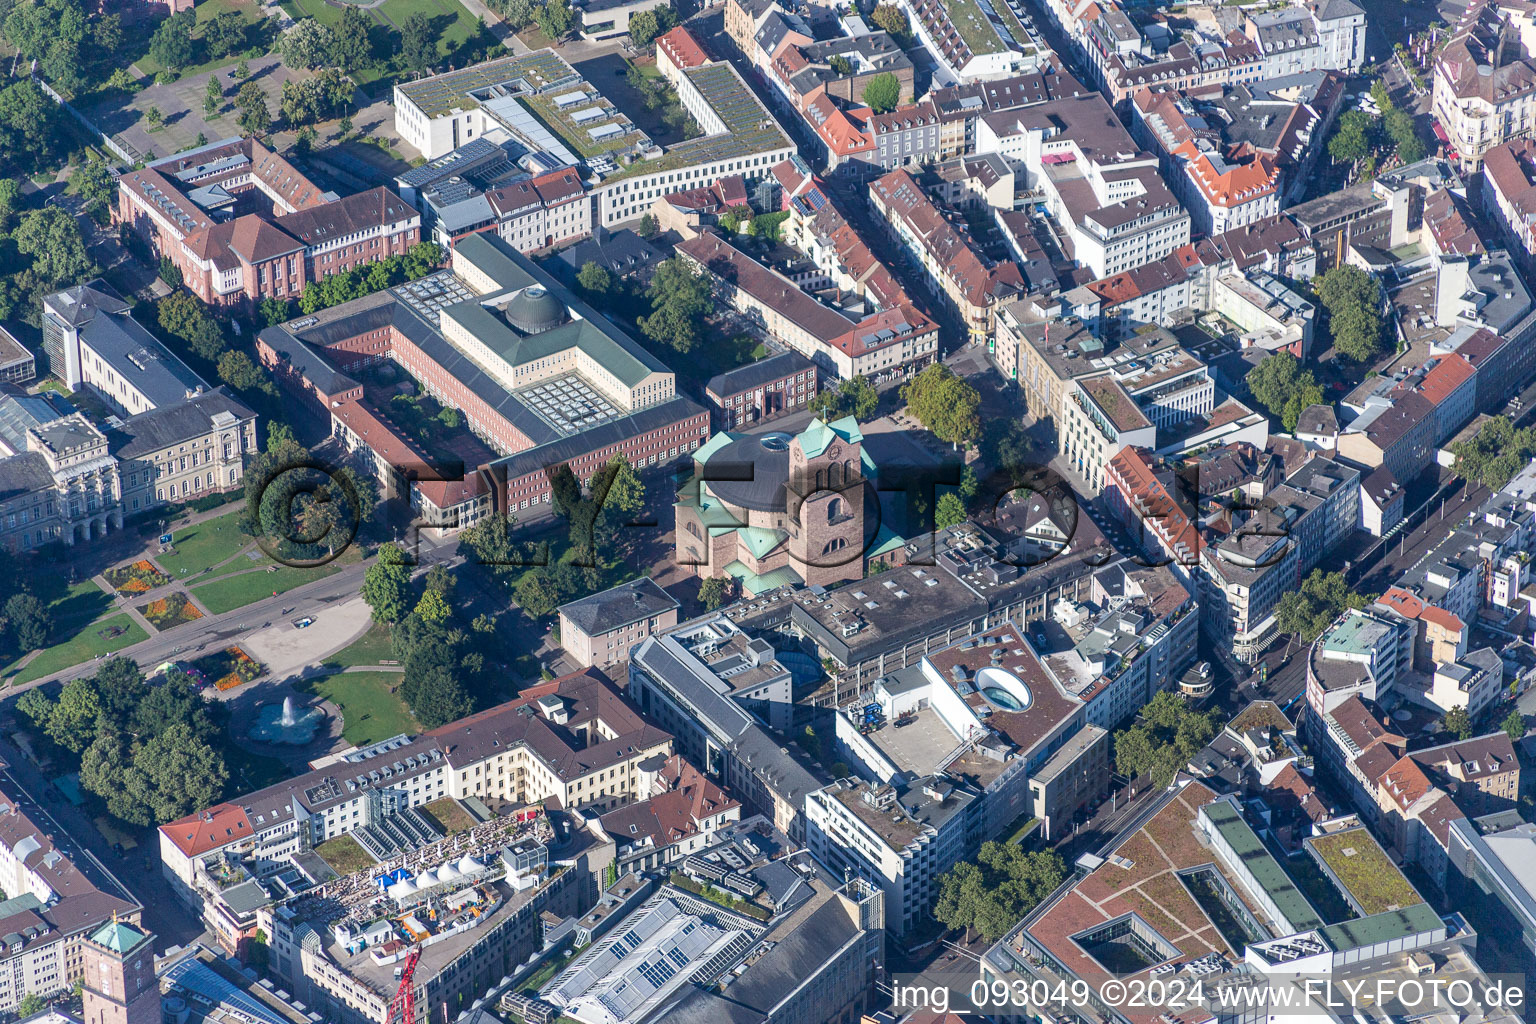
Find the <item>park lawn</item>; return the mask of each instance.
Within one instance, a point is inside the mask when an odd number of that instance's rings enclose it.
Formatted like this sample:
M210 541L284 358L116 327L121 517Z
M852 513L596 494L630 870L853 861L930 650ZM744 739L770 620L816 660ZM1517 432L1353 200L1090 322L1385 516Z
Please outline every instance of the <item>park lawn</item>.
M398 49L400 28L413 13L421 13L436 22L447 15L454 21L437 32L440 57L451 55L479 32L479 21L456 0L386 0L380 7L363 11L381 27L388 40L386 58L373 66L356 70L349 76L361 86L367 86L392 73L387 56ZM340 20L343 7L320 0L279 0L279 5L295 18L312 17L326 25L334 27ZM372 40L376 45L379 38L371 33ZM380 56L379 47L375 45L375 56Z
M324 842L314 848L314 852L321 856L331 868L341 876L346 876L374 865L375 861L354 838L348 835L342 835Z
M42 652L18 672L8 674L8 683L19 685L94 659L98 655L105 656L147 639L148 633L125 612L107 618L86 623L70 638L54 644ZM102 636L116 630L122 630L114 635Z
M341 709L344 722L342 737L350 744L364 746L401 734L416 734L421 728L395 691L403 680L403 673L360 673L338 673L297 684L303 689L336 705Z
M192 589L198 600L213 614L217 615L234 610L268 597L323 578L338 571L331 563L317 568L279 567L274 572L256 571L217 577Z
M374 622L365 634L349 646L325 659L325 666L346 667L383 664L397 661L393 650L389 626Z
M194 38L201 39L207 24L220 14L232 11L240 15L245 25L250 26L263 18L256 3L251 0L200 0L194 8L196 22L193 32ZM183 68L177 73L179 78L183 78L225 66L233 67L241 60L241 54L236 53ZM132 62L143 72L152 77L166 69L147 53L148 36L143 41L146 50ZM254 41L248 33L248 41Z
M471 829L477 822L454 798L447 797L423 805L420 809L438 824L449 835Z
M153 556L153 560L173 578L191 580L206 570L234 557L255 541L238 528L243 512L235 511L182 529L171 528L173 539L173 552ZM248 567L257 564L243 559L229 569Z

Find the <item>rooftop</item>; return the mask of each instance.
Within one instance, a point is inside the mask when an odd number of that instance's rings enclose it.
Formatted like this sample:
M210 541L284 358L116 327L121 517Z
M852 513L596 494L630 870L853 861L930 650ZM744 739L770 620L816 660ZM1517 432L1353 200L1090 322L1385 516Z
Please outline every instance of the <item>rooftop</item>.
M1305 839L1305 846L1322 863L1359 913L1364 916L1398 910L1424 902L1421 896L1366 829L1360 827Z

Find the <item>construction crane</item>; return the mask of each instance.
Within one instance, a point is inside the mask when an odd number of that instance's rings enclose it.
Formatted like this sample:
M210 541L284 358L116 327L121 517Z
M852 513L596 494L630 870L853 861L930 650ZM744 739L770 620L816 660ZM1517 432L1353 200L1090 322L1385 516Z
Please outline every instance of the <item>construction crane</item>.
M413 979L415 970L421 955L421 948L419 944L410 951L401 974L400 984L391 1001L388 1018L392 1024L397 1020L397 1011L402 1014L398 1019L404 1024L416 1024L414 1002L414 990Z

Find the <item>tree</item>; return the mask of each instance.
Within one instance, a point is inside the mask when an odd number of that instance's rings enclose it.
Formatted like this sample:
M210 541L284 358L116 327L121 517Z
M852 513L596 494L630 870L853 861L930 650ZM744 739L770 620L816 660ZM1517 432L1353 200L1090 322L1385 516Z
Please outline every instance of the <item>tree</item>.
M214 59L226 57L245 48L247 40L247 28L244 20L237 11L225 10L214 16L204 27L202 37L207 56Z
M28 79L0 89L0 161L11 174L30 174L53 164L62 153L63 126L59 122L58 107L41 90L35 82Z
M849 61L847 57L841 54L834 54L829 58L828 63L831 70L838 75L844 77L852 75L855 71L853 64Z
M440 625L446 622L451 616L451 610L443 594L435 590L428 590L422 596L415 607L415 614L421 617L424 621L436 625Z
M474 710L474 702L449 669L440 665L432 665L422 669L419 675L407 678L411 688L411 698L408 702L415 717L424 729L433 729L467 716ZM402 683L402 691L406 688L407 683Z
M48 736L62 747L76 754L83 752L95 739L102 716L103 707L94 679L80 678L71 681L63 687L45 729Z
M333 37L329 52L330 62L344 73L350 73L372 63L369 36L370 19L356 6L348 4L343 6L342 13L332 31Z
M899 45L907 49L913 41L910 25L905 13L895 4L883 3L876 6L871 13L871 20L881 29L885 31L895 39Z
M196 16L191 10L170 16L160 23L150 40L149 55L153 60L172 72L176 72L196 61L196 46L191 33L196 24Z
M1309 406L1322 403L1324 399L1323 391L1310 370L1302 370L1299 362L1290 352L1275 352L1247 373L1245 379L1256 401L1265 407L1271 416L1280 419L1286 431L1293 431L1301 413Z
M84 200L86 212L100 222L105 220L105 214L110 209L116 189L116 183L106 161L93 159L85 162L70 176L69 189Z
M633 46L642 47L652 42L659 33L657 18L653 11L645 11L631 16L629 20L629 33Z
M1500 415L1487 420L1474 436L1450 447L1454 457L1453 472L1464 479L1481 482L1495 492L1503 489L1510 479L1536 455L1536 428L1528 427L1516 430L1508 416Z
M530 618L539 619L551 614L567 597L560 586L558 574L547 567L538 567L528 571L520 578L514 588L514 601Z
M1462 741L1468 740L1473 736L1475 731L1474 726L1465 706L1457 705L1449 710L1444 717L1444 728Z
M224 94L218 78L217 72L209 77L205 93L204 112L206 117L213 117L222 106Z
M1328 315L1328 323L1336 351L1360 363L1374 359L1382 350L1383 321L1379 311L1379 287L1374 278L1358 267L1348 264L1338 264L1318 278L1318 294Z
M39 650L48 646L51 618L44 603L33 594L19 593L13 595L5 602L3 612L8 627L20 650L24 651Z
M423 70L435 64L439 56L437 37L428 18L418 11L407 17L401 27L401 39L400 54L407 68L417 71Z
M951 491L941 494L938 499L935 510L935 526L939 529L944 529L964 523L967 517L965 506L958 494Z
M1295 633L1303 643L1310 644L1335 620L1346 610L1364 608L1371 600L1353 590L1340 572L1325 573L1321 568L1314 570L1303 580L1299 589L1285 592L1276 607L1277 625L1282 632Z
M48 1001L38 994L28 991L23 996L16 1011L19 1018L24 1019L41 1013L49 1007Z
M271 127L272 117L265 92L254 81L247 81L241 87L236 96L235 103L240 112L236 123L248 136L257 136L265 134ZM346 10L356 10L349 5Z
M405 562L403 550L393 543L385 543L380 549L377 560L366 571L360 591L362 598L370 607L374 622L395 623L404 618L408 610L411 573L410 566Z
M890 112L896 108L900 100L901 87L900 82L894 73L886 72L875 75L869 80L864 89L862 95L865 102L875 114Z
M238 79L243 81L249 78L251 74L248 61L242 58L238 63L235 69L235 74Z
M568 0L546 0L535 8L533 16L541 32L552 41L557 42L565 36L572 26L575 18L574 12Z
M901 387L901 396L911 414L940 439L953 444L967 447L980 436L979 404L981 399L975 388L942 363L934 362Z
M217 370L220 379L238 391L252 391L267 390L269 383L264 374L247 354L241 351L229 350L218 357Z
M879 400L879 392L862 376L853 376L844 381L835 388L827 388L817 392L808 403L808 408L824 420L831 421L851 415L860 420L868 420L875 413Z
M149 123L151 131L161 126L165 117L158 106L151 106L145 114L145 119Z
M1067 876L1065 863L1056 851L1024 851L1018 844L989 840L982 844L975 862L961 861L940 878L940 890L933 909L934 918L949 928L965 928L968 942L974 930L989 942L995 942L1013 928L1018 921L1059 887Z
M1149 772L1154 789L1163 789L1171 783L1174 777L1215 734L1216 726L1211 716L1197 711L1181 698L1167 691L1161 691L1143 708L1141 718L1134 724L1116 735L1114 745L1116 771L1131 778Z
M196 810L213 805L222 795L228 779L228 770L219 754L207 743L197 737L187 724L178 723L141 745L134 759L134 766L148 784L153 823L162 823L182 817Z
M593 299L605 297L612 286L613 280L608 270L595 262L589 260L582 265L577 275L577 283L586 296Z
M0 233L8 232L10 228L12 219L22 201L22 194L20 184L13 178L0 178Z
M504 21L513 32L518 32L533 23L533 8L531 0L493 0L491 5L501 15Z
M281 38L280 47L285 64L295 68L312 69L326 65L331 60L336 37L329 27L311 17L298 20Z
M1503 721L1500 727L1510 738L1512 742L1517 743L1524 737L1526 730L1524 715L1517 709L1512 709Z
M652 214L647 213L642 216L639 226L638 232L643 238L650 239L654 238L659 232L659 227L655 218Z
M276 326L291 318L291 304L287 299L270 296L261 300L257 309L266 326Z
M11 237L18 251L32 259L30 268L35 274L39 283L51 288L72 285L88 278L97 269L88 254L78 225L73 216L55 205L30 211L22 215Z
M709 611L717 610L729 599L730 583L725 577L709 577L701 581L698 593L698 597L704 608Z
M1351 110L1338 117L1333 135L1328 142L1329 155L1335 162L1352 164L1365 159L1371 152L1370 132L1373 127L1369 117L1362 111Z
M668 345L682 355L691 351L699 339L702 317L711 306L711 289L707 279L678 255L661 262L657 267L646 293L652 304L652 314L638 318L638 323L644 333L654 340Z
M136 663L130 658L119 656L105 660L92 679L102 707L104 721L117 725L128 721L134 716L139 705L149 695L149 689Z

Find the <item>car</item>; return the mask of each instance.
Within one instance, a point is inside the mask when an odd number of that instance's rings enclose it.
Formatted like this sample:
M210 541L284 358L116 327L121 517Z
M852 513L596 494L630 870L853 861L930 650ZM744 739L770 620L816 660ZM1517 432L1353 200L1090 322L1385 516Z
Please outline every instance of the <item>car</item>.
M312 625L314 621L312 617L307 616L294 620L292 624L296 629L303 629Z

